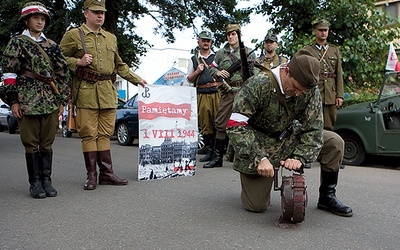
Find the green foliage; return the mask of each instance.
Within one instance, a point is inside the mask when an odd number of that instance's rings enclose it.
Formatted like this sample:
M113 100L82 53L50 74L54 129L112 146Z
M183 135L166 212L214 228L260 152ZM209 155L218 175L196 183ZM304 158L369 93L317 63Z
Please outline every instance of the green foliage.
M274 24L274 32L278 33L283 32L282 41L282 52L288 56L292 56L297 51L305 45L312 43L314 39L313 31L311 23L316 20L323 18L329 20L331 25L329 33L328 42L337 46L340 48L343 64L344 78L345 84L349 84L350 77L357 88L361 88L367 84L376 88L380 86L383 75L389 48L388 44L400 35L398 22L376 10L373 0L333 0L329 1L323 0L294 0L288 1L270 0L266 0L256 8L258 13L263 13L268 16L268 20ZM395 23L391 28L385 27L385 23Z
M173 1L169 0L109 0L105 2L107 9L104 28L117 36L118 42L119 52L123 60L130 66L136 66L139 62L139 57L145 54L152 45L141 37L135 31L137 27L138 19L148 16L157 22L152 32L160 35L160 39L165 39L172 44L175 40L175 34L180 31L186 28L193 28L195 33L197 33L195 22L199 17L203 23L202 28L211 30L215 35L216 40L213 45L219 47L226 39L224 33L226 25L232 22L242 24L249 22L249 16L252 11L252 8L240 10L236 9L237 1L225 0L198 0L194 1L182 0ZM83 0L66 0L62 1L46 0L39 0L49 8L53 20L45 27L45 35L59 43L68 26L69 27L74 27L78 26L85 21L82 14ZM19 24L18 20L22 6L30 0L17 1L13 0L1 0L0 5L0 46L0 53L4 48L11 37L23 31L23 25L15 25Z

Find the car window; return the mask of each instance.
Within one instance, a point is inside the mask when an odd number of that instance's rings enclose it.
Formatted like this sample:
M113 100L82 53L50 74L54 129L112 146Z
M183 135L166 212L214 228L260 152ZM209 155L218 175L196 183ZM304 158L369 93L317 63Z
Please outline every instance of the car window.
M385 82L385 83L382 90L381 97L388 97L400 94L400 78L398 74L396 73L392 74L389 75L391 76L386 77Z
M137 110L138 106L138 95L136 94L135 96L128 100L126 104L123 106L126 108L136 108Z

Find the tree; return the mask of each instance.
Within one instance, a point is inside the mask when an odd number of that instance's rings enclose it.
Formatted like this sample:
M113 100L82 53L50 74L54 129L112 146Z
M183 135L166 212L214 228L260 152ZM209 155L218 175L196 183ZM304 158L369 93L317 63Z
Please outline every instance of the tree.
M202 28L211 30L215 35L216 40L214 44L216 46L220 45L225 39L224 32L224 27L231 22L242 24L249 22L249 16L252 9L236 9L237 1L225 0L197 0L193 1L187 0L179 0L175 1L165 0L146 0L142 1L136 0L108 0L106 3L106 16L104 28L113 33L117 36L118 42L119 52L124 61L131 66L139 64L139 56L144 55L151 44L135 33L137 20L145 16L150 16L157 24L153 31L172 44L176 38L174 32L188 28L193 28L196 33L197 31L195 24L199 18L202 22ZM67 0L63 1L45 0L40 1L46 5L50 12L52 17L50 24L47 26L45 32L48 37L59 43L68 26L69 27L79 26L84 21L82 12L83 6L83 0ZM19 1L11 0L2 0L0 4L0 21L2 24L0 27L0 51L2 51L11 37L22 32L23 25L17 25L21 7L30 0Z
M263 13L274 25L274 32L278 33L283 32L282 40L283 42L283 53L290 56L305 45L314 42L311 23L316 20L323 18L331 22L330 28L328 42L340 47L343 63L344 79L348 88L355 89L371 85L375 87L380 86L382 80L388 52L388 44L400 35L398 22L376 9L373 0L333 0L329 1L323 0L293 0L289 1L269 0L265 0L254 9L258 13ZM386 23L395 23L389 29ZM350 84L349 77L355 82Z

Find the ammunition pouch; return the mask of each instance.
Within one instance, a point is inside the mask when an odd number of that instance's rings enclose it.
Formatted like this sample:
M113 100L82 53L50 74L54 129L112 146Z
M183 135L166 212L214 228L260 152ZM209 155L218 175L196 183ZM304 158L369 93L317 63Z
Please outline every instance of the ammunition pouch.
M224 80L222 80L220 85L219 85L216 87L218 92L219 93L221 97L223 97L228 93L231 91L232 91L232 87Z
M107 80L112 80L112 82L115 82L116 80L116 74L115 72L110 75L105 75L95 70L89 68L83 67L78 67L75 72L75 76L79 79L87 81L94 84L95 83L98 81Z

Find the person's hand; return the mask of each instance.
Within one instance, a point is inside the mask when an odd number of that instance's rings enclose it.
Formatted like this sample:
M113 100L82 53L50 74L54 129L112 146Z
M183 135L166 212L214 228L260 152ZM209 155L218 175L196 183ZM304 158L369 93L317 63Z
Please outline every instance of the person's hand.
M143 79L139 82L139 86L140 84L142 87L146 87L145 86L147 83L147 81Z
M222 70L217 72L217 76L221 77L226 79L230 77L230 76L229 72L225 70Z
M202 63L200 63L197 68L196 70L199 74L200 73L204 70L204 64Z
M263 158L265 159L261 160L259 164L258 163L257 171L259 175L266 177L273 177L274 175L274 168L273 166L267 158Z
M302 165L301 161L300 161L296 159L289 158L283 161L280 161L280 165L289 170L298 170L300 169Z
M336 98L336 107L338 107L342 106L343 102L343 98Z
M20 107L19 103L15 103L11 105L11 109L14 117L18 119L22 119L23 115L21 110Z
M64 110L64 106L62 105L60 105L58 111L58 116L63 115Z
M82 58L77 61L77 65L80 66L84 67L92 63L93 58L91 54L85 54Z

